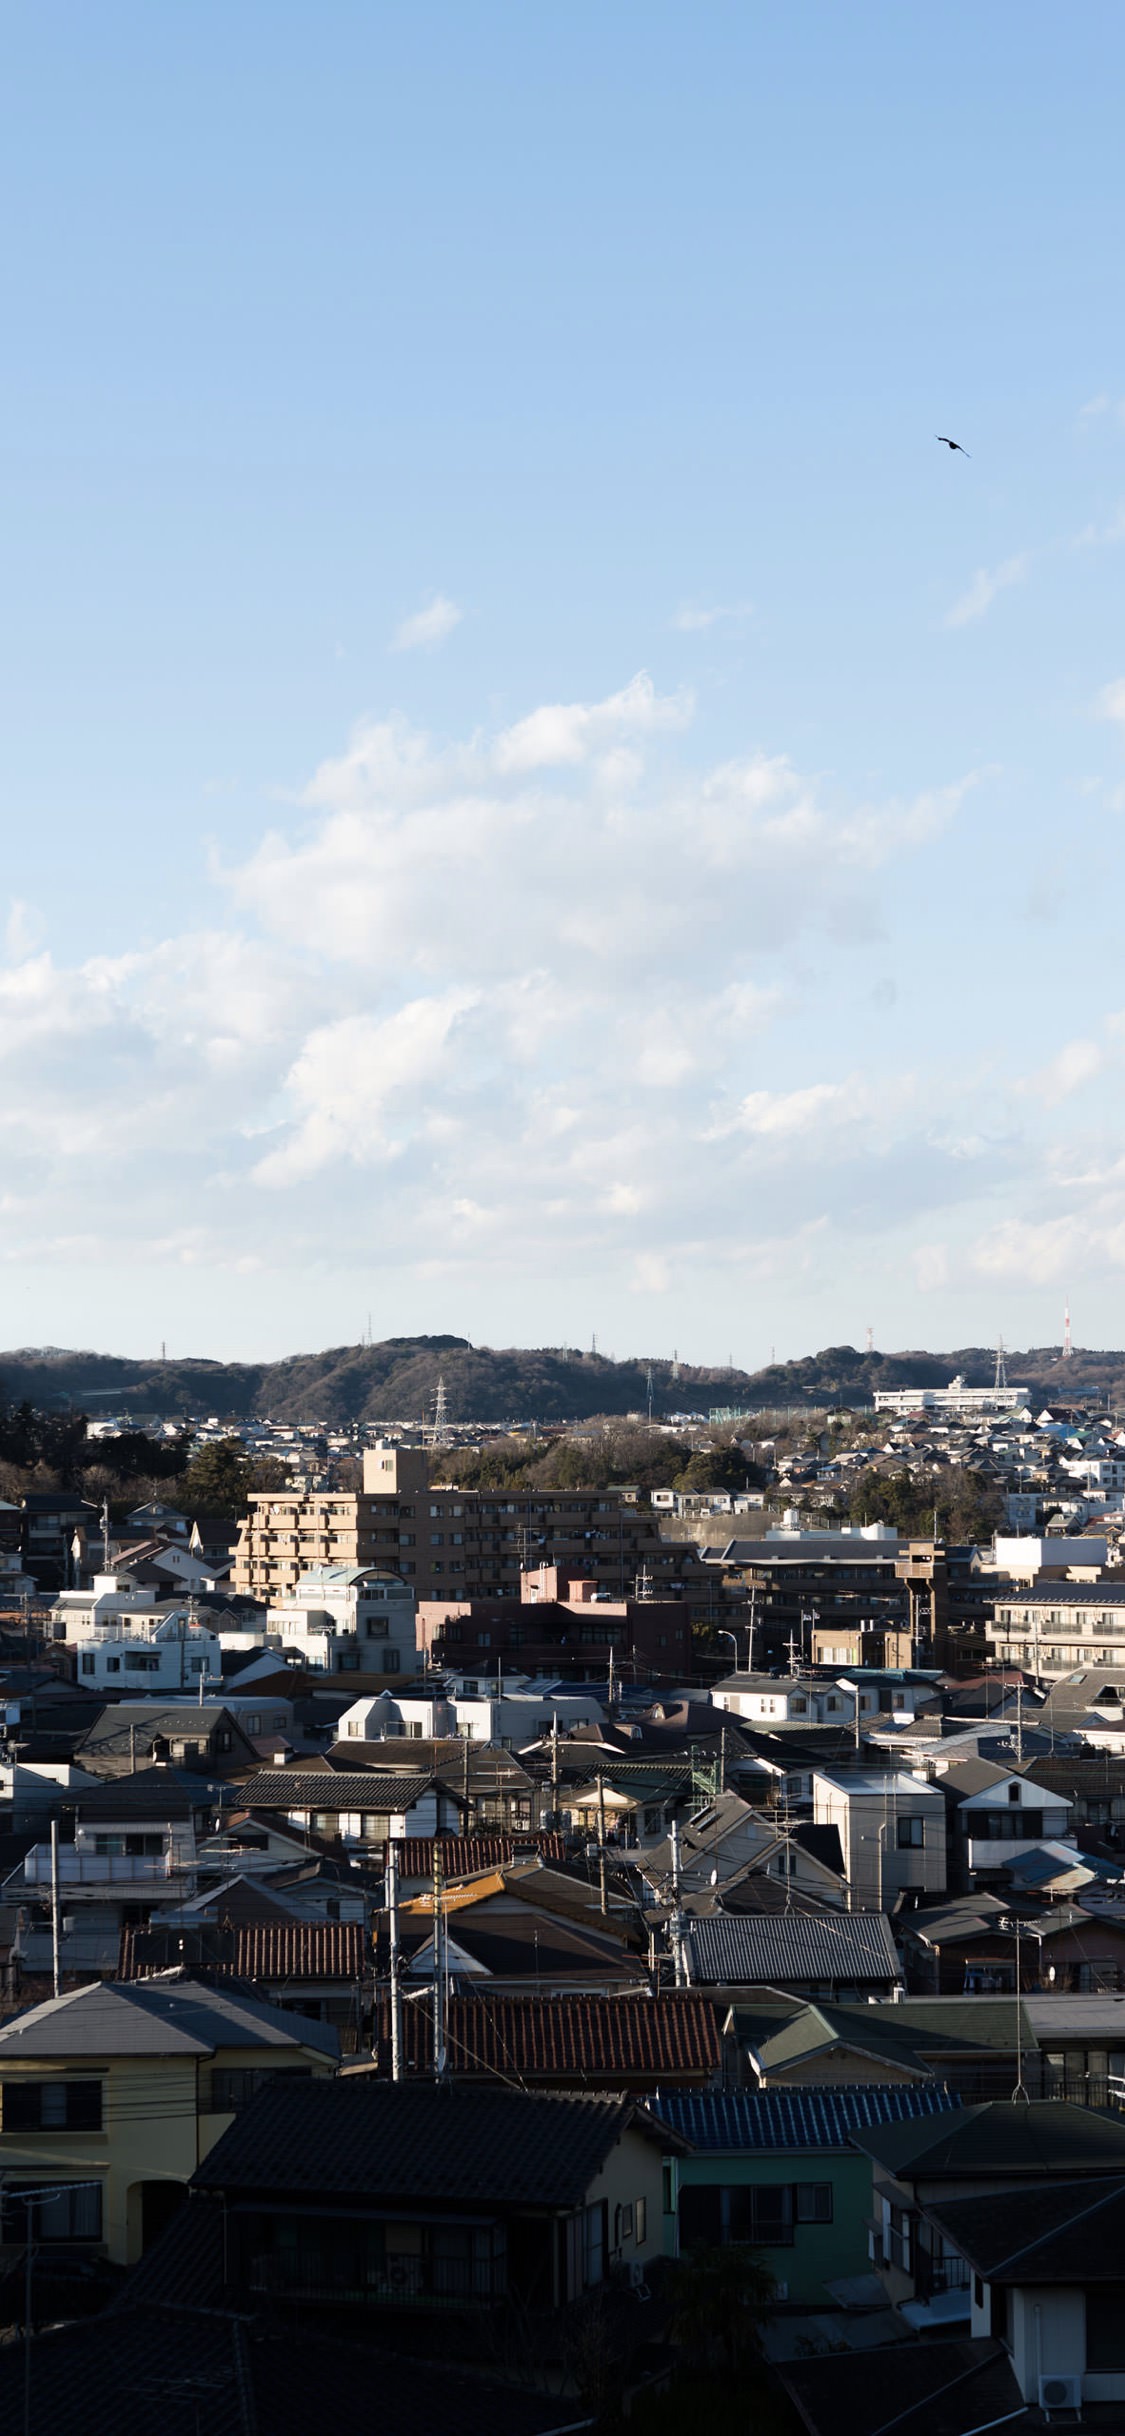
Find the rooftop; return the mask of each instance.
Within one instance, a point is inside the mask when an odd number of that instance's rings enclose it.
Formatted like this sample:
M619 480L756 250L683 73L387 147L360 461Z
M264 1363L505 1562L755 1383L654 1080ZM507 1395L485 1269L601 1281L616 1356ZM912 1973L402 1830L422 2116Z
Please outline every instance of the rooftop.
M699 2152L763 2152L814 2149L844 2150L851 2146L852 2130L901 2119L934 2115L952 2109L957 2102L939 2083L927 2082L726 2092L670 2093L656 2099L654 2110Z
M486 2085L418 2083L386 2084L349 2076L342 2080L295 2082L263 2091L226 2132L193 2177L197 2187L293 2193L315 2191L387 2202L453 2199L483 2205L575 2206L630 2124L661 2146L676 2150L679 2139L626 2097L529 2093Z

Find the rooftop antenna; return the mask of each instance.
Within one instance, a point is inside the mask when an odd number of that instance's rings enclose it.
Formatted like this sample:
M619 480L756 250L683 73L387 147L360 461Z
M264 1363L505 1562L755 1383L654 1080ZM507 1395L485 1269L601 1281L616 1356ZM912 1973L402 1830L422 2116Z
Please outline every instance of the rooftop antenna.
M997 1344L994 1384L994 1389L1007 1389L1005 1349L1004 1342L1001 1334Z
M1072 1359L1072 1345L1071 1322L1068 1297L1064 1309L1064 1323L1062 1353L1062 1359Z

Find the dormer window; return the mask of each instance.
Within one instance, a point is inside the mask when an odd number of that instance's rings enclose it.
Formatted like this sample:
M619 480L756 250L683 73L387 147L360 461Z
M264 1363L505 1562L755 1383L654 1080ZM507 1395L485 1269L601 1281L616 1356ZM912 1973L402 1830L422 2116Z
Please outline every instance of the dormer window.
M1009 1803L1019 1803L1021 1796L1021 1788L1018 1782L1009 1783L1008 1792L1008 1799Z

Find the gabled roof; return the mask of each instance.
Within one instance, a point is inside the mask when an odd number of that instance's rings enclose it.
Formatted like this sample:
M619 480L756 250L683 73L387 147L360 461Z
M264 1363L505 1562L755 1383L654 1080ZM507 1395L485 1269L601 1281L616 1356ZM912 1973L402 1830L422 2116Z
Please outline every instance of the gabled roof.
M260 1810L278 1808L286 1811L385 1812L396 1815L407 1811L431 1788L432 1774L415 1771L347 1773L296 1768L263 1772L251 1777L241 1789L247 1806Z
M369 2202L452 2200L479 2206L571 2207L579 2203L622 2135L632 2126L669 2152L681 2146L676 2136L625 2097L525 2093L486 2085L358 2082L352 2078L296 2083L261 2092L219 2141L192 2179L202 2189L354 2196Z
M466 1996L451 1999L445 2021L448 2070L459 2076L598 2084L637 2080L652 2083L712 2077L719 2069L722 2051L715 2008L703 1997L668 1993L654 1998L648 1995ZM432 2050L432 2017L429 1997L422 1997L403 2009L407 2068L427 2071ZM390 2038L389 2005L385 2000L378 2015L376 2046L382 2048Z
M988 2102L959 2109L939 2123L901 2122L854 2134L855 2144L894 2175L938 2179L1016 2174L1032 2179L1062 2173L1121 2174L1125 2168L1125 2121L1065 2101L1004 2101Z
M731 1915L692 1920L687 1930L686 1947L690 1980L695 1984L729 1984L762 1985L805 1978L883 1982L901 1979L901 1967L886 1916L876 1911L846 1913Z
M279 1918L242 1921L228 1929L217 1923L124 1929L119 1973L123 1981L151 1983L151 1975L185 1961L211 1971L224 1971L242 1980L294 1983L338 1982L352 1987L372 1968L373 1956L362 1922L319 1921Z
M951 2110L957 2102L942 2085L930 2081L912 2083L806 2087L755 2092L745 2090L663 2094L654 2103L654 2111L700 2152L746 2153L811 2149L848 2150L853 2130L905 2118L929 2116Z
M334 2427L359 2431L371 2426L376 2397L379 2427L422 2436L557 2436L564 2428L588 2425L575 2402L533 2393L427 2361L424 2369L378 2342L368 2344L224 2311L221 2289L211 2307L184 2307L182 2295L198 2291L196 2217L218 2218L219 2210L201 2202L185 2209L142 2265L161 2257L163 2306L142 2299L141 2269L136 2277L139 2305L126 2301L81 2322L52 2327L35 2339L31 2355L35 2426L57 2436L91 2436L96 2427L123 2436L181 2436L204 2426L208 2436L247 2436L252 2427L267 2436L302 2436L323 2423L328 2395ZM0 2427L7 2431L22 2427L25 2366L23 2345L0 2346Z
M45 2058L97 2058L130 2055L209 2055L220 2047L270 2048L312 2046L332 2058L338 2054L337 2032L286 2009L208 1986L175 1973L162 1982L92 1983L36 2006L0 2026L0 2063Z
M888 2436L892 2428L895 2436L961 2436L1023 2417L1024 2408L1008 2351L997 2338L963 2339L901 2344L786 2363L777 2371L811 2436Z
M1125 2178L1092 2188L1088 2179L1077 2181L1056 2180L1039 2188L1022 2185L1019 2191L947 2202L926 2214L986 2281L1008 2284L1120 2281L1122 2248L1125 2243Z

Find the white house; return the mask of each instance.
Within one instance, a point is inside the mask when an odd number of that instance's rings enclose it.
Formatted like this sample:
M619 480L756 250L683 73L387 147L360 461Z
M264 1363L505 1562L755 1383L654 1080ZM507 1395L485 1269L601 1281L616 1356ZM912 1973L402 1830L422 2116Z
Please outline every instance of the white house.
M199 1695L201 1690L221 1684L222 1650L219 1636L183 1609L148 1617L142 1611L97 1624L92 1638L83 1642L78 1651L78 1681L85 1686L108 1691L119 1697L130 1690L151 1694Z
M266 1639L286 1652L296 1651L307 1666L332 1674L349 1671L388 1676L411 1675L419 1668L415 1592L399 1575L379 1569L330 1564L308 1569L291 1589L267 1610Z
M415 1739L459 1738L518 1750L551 1734L556 1724L561 1735L578 1723L601 1723L605 1712L592 1695L564 1693L551 1686L540 1689L505 1690L494 1697L450 1692L429 1694L383 1693L357 1701L339 1719L338 1734L341 1739L378 1740L404 1736Z
M923 1776L904 1770L877 1771L814 1769L812 1777L814 1823L838 1829L853 1908L890 1910L899 1894L907 1890L943 1891L947 1882L947 1835L945 1799L940 1789Z

